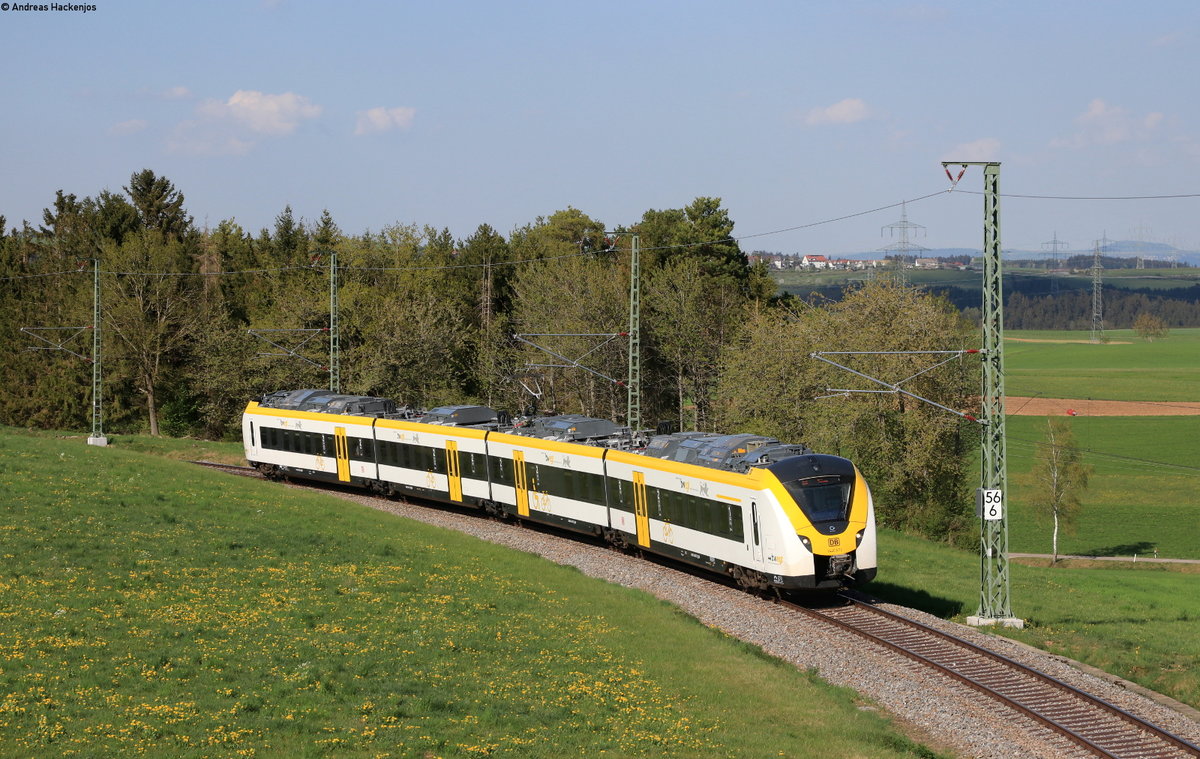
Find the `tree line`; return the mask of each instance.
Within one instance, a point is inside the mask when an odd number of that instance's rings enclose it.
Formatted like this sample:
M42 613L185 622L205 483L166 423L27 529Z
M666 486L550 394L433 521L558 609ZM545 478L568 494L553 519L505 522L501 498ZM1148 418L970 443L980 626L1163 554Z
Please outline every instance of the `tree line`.
M1093 321L1093 298L1090 291L1076 290L1055 295L1029 296L1016 291L1005 299L1005 327L1013 329L1091 330ZM1141 317L1153 317L1169 327L1186 327L1200 325L1200 302L1117 289L1106 286L1102 293L1102 315L1105 327L1109 329L1133 329Z
M245 402L277 388L329 387L327 356L331 259L336 254L342 391L388 397L416 408L473 401L514 412L583 413L625 423L631 236L641 244L642 419L703 431L764 433L856 460L872 484L882 524L966 544L975 538L967 487L977 424L899 393L835 395L828 388L880 388L809 356L823 350L858 351L847 359L856 370L892 382L915 376L904 388L949 408L971 411L978 392L978 363L963 358L937 367L925 351L973 348L976 333L948 301L883 278L848 291L840 301L814 305L779 296L764 267L751 265L733 235L734 223L719 198L699 197L681 208L646 210L634 224L612 228L572 207L502 233L483 223L465 240L430 226L394 222L356 235L341 231L328 211L309 223L284 208L270 228L253 235L232 219L198 229L174 183L148 169L133 174L123 193L104 191L90 198L59 191L37 227L26 221L6 232L0 216L0 349L4 350L0 424L60 429L86 429L90 420L91 366L66 352L28 351L23 326L87 326L92 314L91 260L101 269L105 427L107 431L236 438ZM249 330L309 330L261 333L292 344L306 359L260 355L277 351Z

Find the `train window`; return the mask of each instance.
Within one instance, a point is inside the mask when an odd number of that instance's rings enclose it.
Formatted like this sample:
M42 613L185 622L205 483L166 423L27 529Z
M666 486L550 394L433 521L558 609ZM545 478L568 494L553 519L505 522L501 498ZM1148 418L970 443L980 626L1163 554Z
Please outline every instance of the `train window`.
M514 466L513 460L496 457L490 457L489 464L489 469L496 484L510 486L514 485L514 478L513 476Z
M795 500L811 521L816 522L845 520L848 516L852 487L851 478L840 476L818 476L783 482L784 487Z
M629 483L624 480L615 477L608 480L612 491L612 496L609 502L610 507L616 509L628 512L632 512L633 508L629 494Z
M589 483L591 499L595 504L605 505L607 501L606 486L605 479L602 475L596 474L589 474Z
M689 500L692 500L692 496L680 493L675 493L672 502L669 517L670 521L674 523L679 522Z

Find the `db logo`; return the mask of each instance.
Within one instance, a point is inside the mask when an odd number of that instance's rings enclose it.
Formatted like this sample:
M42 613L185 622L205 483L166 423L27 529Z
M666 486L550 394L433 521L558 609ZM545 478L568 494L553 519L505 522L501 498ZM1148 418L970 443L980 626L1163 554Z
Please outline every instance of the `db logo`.
M832 537L828 539L828 546L831 548L840 546L840 537Z

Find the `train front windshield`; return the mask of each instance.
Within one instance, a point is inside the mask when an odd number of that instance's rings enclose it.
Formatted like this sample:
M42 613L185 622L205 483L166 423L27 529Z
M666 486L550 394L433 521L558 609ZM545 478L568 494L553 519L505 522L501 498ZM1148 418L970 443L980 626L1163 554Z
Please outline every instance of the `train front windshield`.
M852 489L852 483L849 477L818 476L783 482L785 488L813 523L844 520L848 519Z

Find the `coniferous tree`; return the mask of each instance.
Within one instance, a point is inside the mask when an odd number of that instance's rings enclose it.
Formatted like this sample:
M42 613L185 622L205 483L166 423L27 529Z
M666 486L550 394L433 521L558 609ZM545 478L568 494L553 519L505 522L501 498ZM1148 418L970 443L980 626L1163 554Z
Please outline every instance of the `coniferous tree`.
M192 217L185 212L183 194L165 177L156 176L152 170L144 169L131 175L130 184L124 188L139 216L143 228L159 231L164 240L182 240L192 229Z

